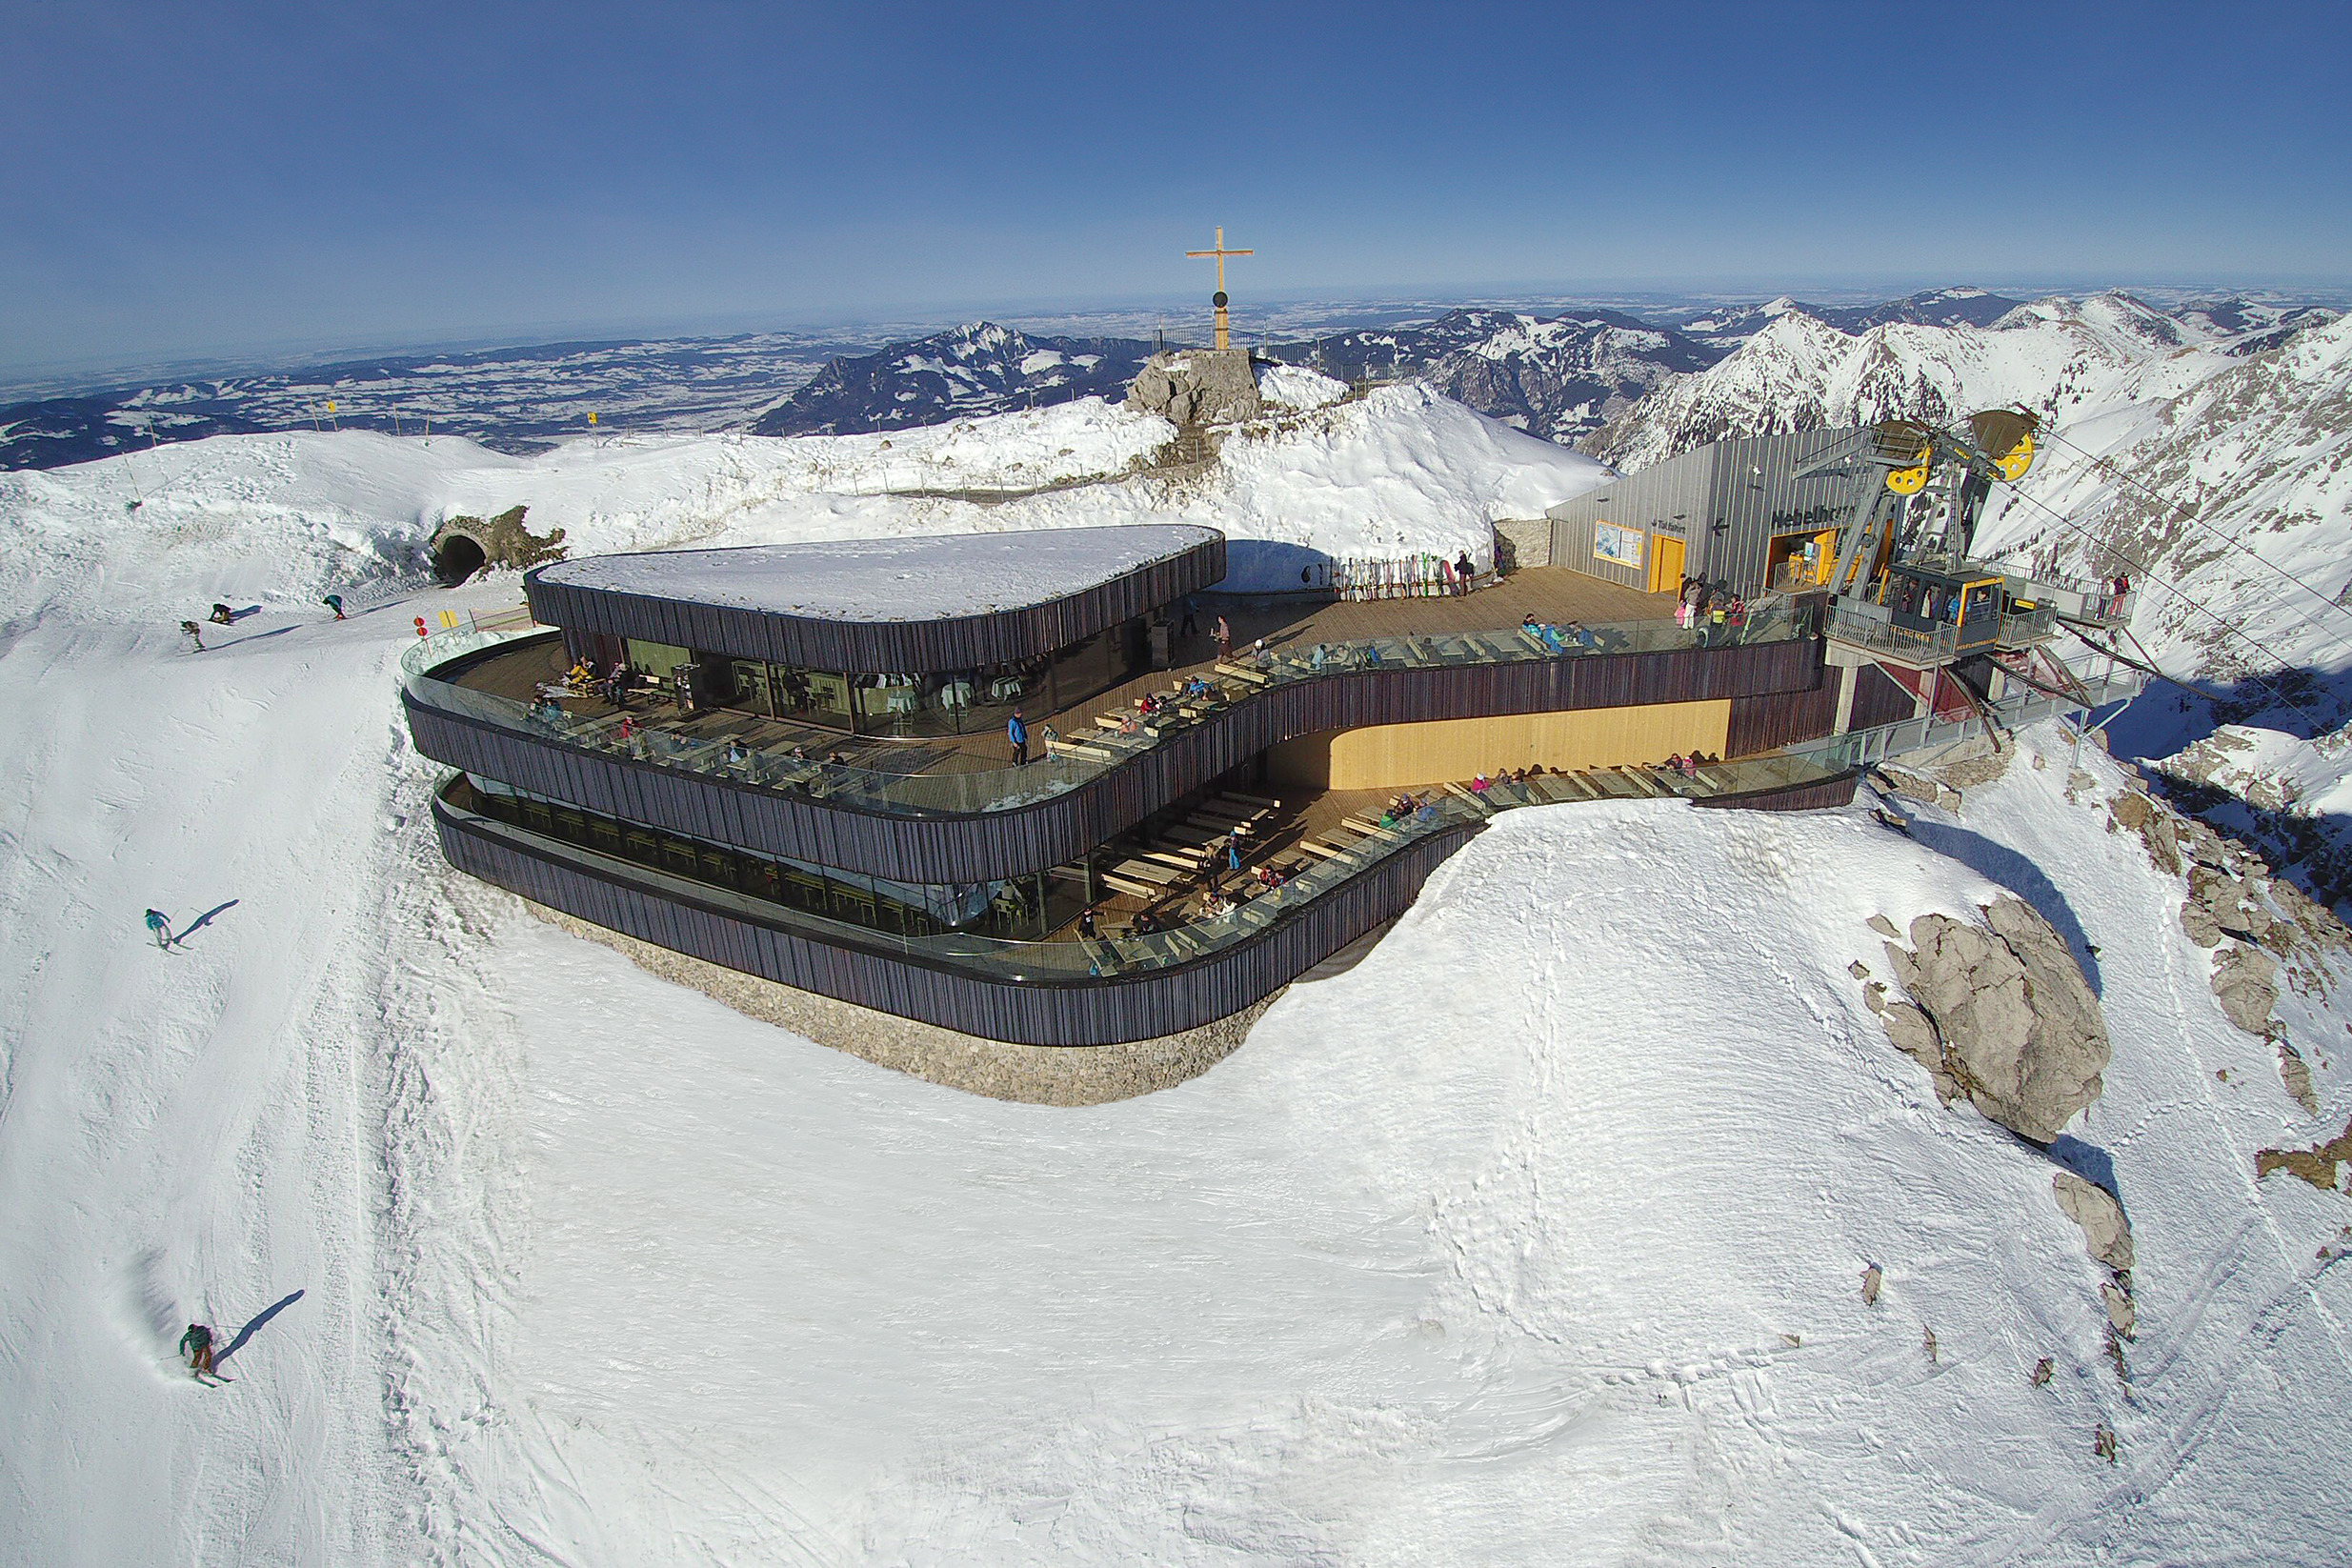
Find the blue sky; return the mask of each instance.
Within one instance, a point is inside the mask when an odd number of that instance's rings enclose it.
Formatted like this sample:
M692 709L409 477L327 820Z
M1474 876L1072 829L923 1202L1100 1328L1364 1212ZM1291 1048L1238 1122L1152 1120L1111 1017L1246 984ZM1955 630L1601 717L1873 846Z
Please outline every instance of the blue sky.
M2342 284L2352 271L2347 18L2342 7L1315 5L608 5L0 4L0 371L336 346L1084 309L1206 294L1207 267L1181 258L1217 225L1258 252L1231 274L1238 298L1649 288L2124 282Z

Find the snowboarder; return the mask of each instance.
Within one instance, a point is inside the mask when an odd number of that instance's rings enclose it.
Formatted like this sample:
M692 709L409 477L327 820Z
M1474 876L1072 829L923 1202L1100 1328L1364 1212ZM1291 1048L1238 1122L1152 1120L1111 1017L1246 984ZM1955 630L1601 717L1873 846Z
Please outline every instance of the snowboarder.
M332 611L335 620L342 621L347 619L342 599L339 594L330 593L323 596L322 603Z
M210 618L214 623L226 626L233 623L234 613L231 607L224 603L215 602L212 606Z
M145 912L145 926L155 938L159 949L168 951L176 940L171 930L169 918L160 911L151 908Z
M192 639L194 652L204 652L205 648L202 642L200 627L192 620L183 620L180 624L181 630Z
M1021 710L1015 709L1007 721L1007 735L1014 754L1014 763L1015 767L1025 766L1028 760L1028 733Z
M179 1341L178 1351L189 1357L192 1377L200 1380L209 1376L222 1382L230 1381L216 1372L213 1357L213 1336L210 1327L197 1323L191 1323Z

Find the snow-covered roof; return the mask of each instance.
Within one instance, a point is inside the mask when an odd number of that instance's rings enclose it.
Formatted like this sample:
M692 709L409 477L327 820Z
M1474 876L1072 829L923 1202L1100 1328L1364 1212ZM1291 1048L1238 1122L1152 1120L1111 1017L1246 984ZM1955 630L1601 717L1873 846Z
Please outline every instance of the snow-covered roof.
M948 619L1006 612L1062 599L1219 539L1216 530L1191 524L1143 524L751 546L735 548L597 555L553 564L539 573L542 580L571 587L827 620L895 621Z

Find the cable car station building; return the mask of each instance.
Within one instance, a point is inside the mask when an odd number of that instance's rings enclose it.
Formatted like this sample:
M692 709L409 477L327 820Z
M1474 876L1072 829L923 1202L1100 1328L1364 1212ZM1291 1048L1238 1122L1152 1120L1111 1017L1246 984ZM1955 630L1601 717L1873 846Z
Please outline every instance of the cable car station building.
M577 919L762 979L992 1041L1079 1047L1171 1036L1240 1012L1408 908L1427 875L1501 809L1607 798L1685 797L1695 805L1796 810L1852 798L1852 759L1804 751L1838 729L1916 713L1915 701L1861 700L1829 656L1830 597L1819 589L1765 598L1736 633L1682 630L1650 579L1533 566L1463 596L1379 601L1197 599L1226 574L1226 540L1209 528L1154 525L588 557L535 567L524 579L534 628L519 633L459 631L418 643L403 662L403 708L415 747L451 769L432 803L442 851L456 867ZM1230 654L1209 637L1220 614L1234 633ZM1025 760L1007 733L1015 713L1028 733Z

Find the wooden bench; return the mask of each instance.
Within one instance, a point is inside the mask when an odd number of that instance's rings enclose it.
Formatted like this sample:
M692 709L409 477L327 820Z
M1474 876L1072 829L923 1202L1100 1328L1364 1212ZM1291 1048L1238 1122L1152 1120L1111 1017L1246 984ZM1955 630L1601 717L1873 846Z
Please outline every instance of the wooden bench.
M1446 792L1470 805L1482 815L1493 815L1493 808L1476 794L1462 785L1448 780L1441 786Z
M1260 672L1229 662L1221 662L1215 667L1218 674L1237 680L1254 689L1270 684L1269 677Z
M1219 793L1218 799L1271 811L1280 809L1282 802L1278 799L1264 797L1235 791L1225 791Z

